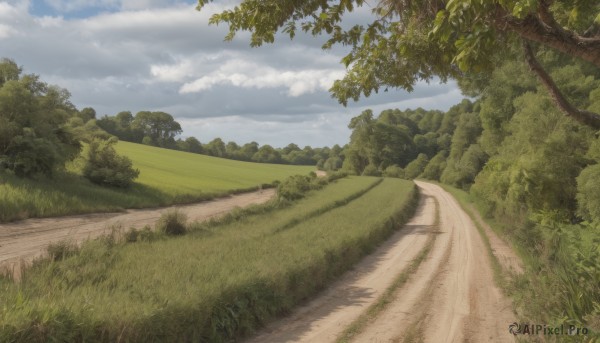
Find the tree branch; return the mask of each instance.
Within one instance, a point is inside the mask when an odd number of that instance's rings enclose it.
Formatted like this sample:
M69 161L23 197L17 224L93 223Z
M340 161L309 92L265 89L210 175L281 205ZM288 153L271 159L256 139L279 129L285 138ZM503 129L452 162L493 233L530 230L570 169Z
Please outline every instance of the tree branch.
M536 58L532 50L530 45L527 41L523 40L523 47L526 60L531 70L536 73L541 82L547 89L555 103L564 114L583 124L591 127L597 130L600 129L600 115L593 112L578 109L570 103L568 99L564 96L548 73L543 68Z
M537 42L555 49L571 56L580 58L600 67L600 37L583 37L572 31L562 28L554 19L551 13L541 4L536 14L531 14L522 19L518 19L505 13L502 19L497 24L505 23L509 29L513 31L523 38L528 40ZM505 29L501 24L499 29Z

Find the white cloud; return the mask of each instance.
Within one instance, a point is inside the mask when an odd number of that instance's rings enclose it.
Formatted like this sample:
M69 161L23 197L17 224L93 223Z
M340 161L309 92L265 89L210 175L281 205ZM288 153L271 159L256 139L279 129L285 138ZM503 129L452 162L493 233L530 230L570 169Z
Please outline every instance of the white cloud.
M62 9L58 16L36 16L29 13L33 8L28 0L0 0L0 37L2 44L1 57L9 57L24 67L25 73L37 73L43 81L66 88L72 93L72 101L78 108L93 106L99 115L113 115L121 111L159 110L171 113L182 123L186 135L198 136L202 141L219 136L242 143L254 140L260 143L281 146L293 141L301 145L310 144L314 146L348 142L348 119L370 106L376 113L385 108L423 107L444 109L461 100L455 84L426 86L418 83L413 94L400 91L378 94L343 108L327 92L334 80L343 77L344 69L339 63L343 49L322 52L318 38L299 36L291 42L288 38L279 39L276 44L254 49L248 47L248 33L240 33L233 42L223 43L228 26L208 26L208 18L239 0L223 0L209 5L200 13L186 0L52 0L57 8ZM66 10L87 10L96 6L107 6L106 11L80 19L70 18ZM361 14L351 18L360 23Z
M18 33L19 32L12 27L8 25L2 24L0 24L0 39L7 38L14 35Z
M343 69L319 69L293 70L283 70L248 62L242 60L234 59L226 62L217 70L190 82L186 82L180 89L181 94L201 92L212 88L217 85L231 85L244 88L274 88L283 87L287 88L288 95L294 97L319 91L327 91L331 86L334 80L341 78L344 74ZM163 80L166 74L170 76L180 76L185 67L176 69L181 73L163 73Z
M83 9L92 7L107 8L112 8L116 6L119 2L118 0L43 0L46 4L55 10L61 12L70 12L77 11Z

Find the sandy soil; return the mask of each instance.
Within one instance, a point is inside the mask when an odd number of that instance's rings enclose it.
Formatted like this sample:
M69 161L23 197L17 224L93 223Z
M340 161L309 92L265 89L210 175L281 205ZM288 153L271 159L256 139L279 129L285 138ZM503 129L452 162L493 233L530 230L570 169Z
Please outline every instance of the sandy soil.
M473 207L472 212L476 221L483 227L492 247L492 252L498 260L504 271L513 274L523 274L524 270L523 263L521 259L509 245L500 237L492 229L481 217L479 213Z
M222 215L238 207L243 207L253 204L265 203L275 195L275 189L268 189L250 193L246 193L195 204L154 209L138 210L130 210L118 213L92 214L53 218L31 219L10 223L0 224L0 266L15 270L20 261L30 261L34 258L43 255L49 243L65 240L77 242L97 237L110 231L112 227L119 227L127 228L134 227L141 228L147 225L153 226L162 213L171 209L177 208L186 214L189 222L204 220Z
M318 178L319 177L325 177L327 176L327 172L325 171L320 170L316 170L315 172Z
M475 226L453 197L438 186L423 182L417 182L424 196L416 216L401 230L355 268L321 294L286 318L271 324L250 341L255 342L334 342L347 326L372 304L411 261L425 245L429 234L436 235L433 247L428 257L411 277L396 293L396 297L377 317L372 320L362 333L354 337L354 342L397 342L401 341L446 342L514 342L514 337L508 333L508 325L515 320L511 304L494 283L492 270L485 246ZM435 219L435 208L433 197L438 201L440 210L440 225L432 231L431 227Z

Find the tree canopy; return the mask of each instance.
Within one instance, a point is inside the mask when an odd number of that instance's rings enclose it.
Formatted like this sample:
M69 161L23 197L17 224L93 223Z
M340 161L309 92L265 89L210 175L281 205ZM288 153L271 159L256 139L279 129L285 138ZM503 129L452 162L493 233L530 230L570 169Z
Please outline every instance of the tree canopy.
M557 0L379 0L373 9L374 16L368 23L349 26L344 24L344 15L369 4L364 0L243 0L237 7L214 15L209 22L213 24L225 23L229 25L228 41L239 31L251 31L251 47L274 42L276 33L280 31L294 38L298 29L314 35L327 35L328 39L322 48L326 49L338 44L352 48L342 61L348 69L344 78L335 82L331 90L334 97L344 105L350 99L358 100L361 95L368 96L381 88L398 87L411 91L418 80L431 81L435 76L445 81L451 78L460 79L468 75L491 72L510 46L523 42L523 58L551 94L555 104L566 114L575 120L600 130L600 114L576 108L555 84L536 57L531 43L552 49L600 67L600 1ZM213 0L199 0L198 10Z

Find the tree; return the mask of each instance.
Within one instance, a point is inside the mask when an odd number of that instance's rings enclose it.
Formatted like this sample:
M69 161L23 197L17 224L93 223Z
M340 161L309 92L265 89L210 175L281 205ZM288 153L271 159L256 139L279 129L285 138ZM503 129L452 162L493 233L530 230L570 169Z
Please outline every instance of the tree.
M295 143L291 143L282 149L281 153L285 155L287 155L294 151L301 151L301 150L298 145L294 144Z
M85 122L83 123L90 121L88 120L96 119L96 112L93 108L89 107L87 107L78 112L78 116Z
M281 163L281 156L279 152L269 145L264 145L259 148L257 152L253 155L252 160L257 162L266 163Z
M203 148L200 142L194 137L189 137L184 140L184 145L185 149L183 150L190 152L198 154L202 154L203 152Z
M409 163L404 170L406 179L412 179L417 178L425 169L429 161L428 157L424 154L420 153L417 158Z
M225 148L227 158L231 158L236 159L240 159L239 152L241 148L238 144L232 141L228 142Z
M136 114L136 115L131 125L133 129L138 129L142 131L144 136L150 138L152 143L158 146L164 147L173 146L175 145L174 139L176 135L180 134L182 131L180 124L174 120L173 116L167 113L158 111L159 112L141 111Z
M217 157L225 157L226 155L226 148L225 144L221 138L215 138L203 147L204 151L209 155Z
M18 80L20 75L22 72L22 68L17 65L13 60L5 58L1 58L0 61L0 87L8 81L13 80Z
M42 174L51 175L55 170L63 167L66 162L75 158L81 149L81 144L68 124L70 119L77 114L77 110L69 101L70 94L66 90L41 82L36 75L20 75L21 70L12 60L2 59L0 63L0 169L9 169L19 176L32 176L36 174Z
M259 145L258 143L253 141L254 142L247 143L243 145L240 151L240 155L241 155L243 160L247 161L251 161L253 156L257 153L259 149Z
M440 0L380 0L374 10L377 17L365 25L344 25L344 15L365 4L366 0L317 0L295 1L265 0L243 0L239 6L212 16L210 24L228 23L230 31L225 40L232 40L238 31L251 31L251 47L273 42L279 29L293 38L298 28L314 35L328 34L329 39L323 46L326 50L336 44L351 46L351 52L342 59L349 70L344 78L335 82L330 91L343 105L350 99L356 100L362 95L367 96L383 87L399 87L410 91L418 80L431 80L436 76L445 81L451 78L461 79L467 73L479 73L492 71L497 61L518 40L523 41L524 57L552 96L555 104L568 116L591 127L600 129L600 115L573 107L534 57L530 42L600 66L600 2L564 0L497 0L483 1L461 0L448 1ZM213 0L199 0L198 10Z

